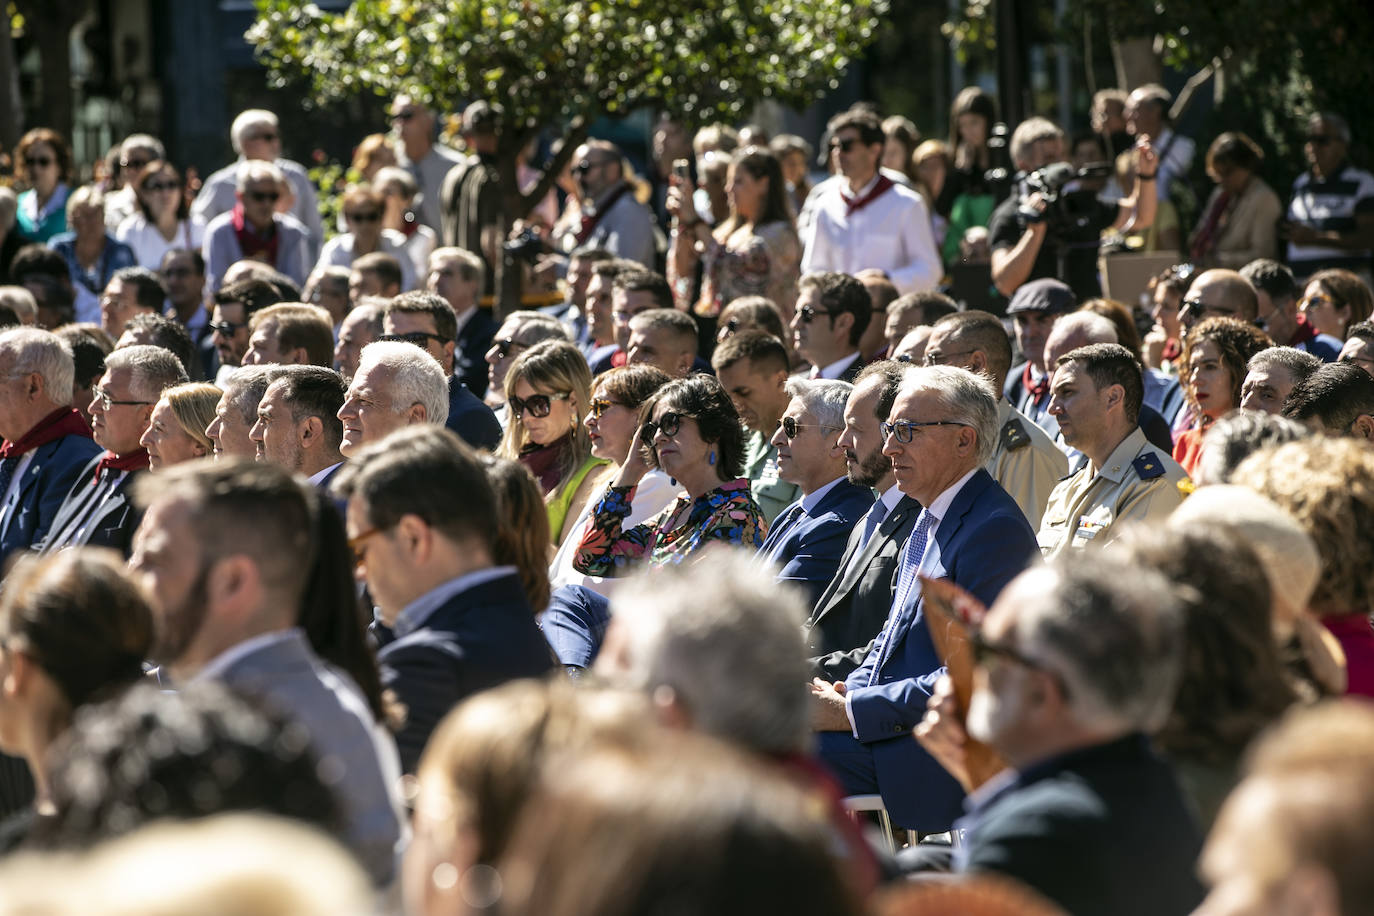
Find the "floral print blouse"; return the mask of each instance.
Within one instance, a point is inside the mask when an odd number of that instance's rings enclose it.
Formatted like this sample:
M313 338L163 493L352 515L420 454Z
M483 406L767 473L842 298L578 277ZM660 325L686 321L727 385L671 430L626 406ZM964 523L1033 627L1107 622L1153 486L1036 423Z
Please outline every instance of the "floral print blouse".
M622 530L622 522L630 513L634 487L610 487L595 508L573 560L573 568L584 574L613 577L627 575L644 560L652 567L680 563L709 541L722 541L755 549L764 541L767 523L751 494L749 480L735 479L694 500L690 495L683 494L659 514L628 530ZM690 503L685 520L673 529L663 528Z

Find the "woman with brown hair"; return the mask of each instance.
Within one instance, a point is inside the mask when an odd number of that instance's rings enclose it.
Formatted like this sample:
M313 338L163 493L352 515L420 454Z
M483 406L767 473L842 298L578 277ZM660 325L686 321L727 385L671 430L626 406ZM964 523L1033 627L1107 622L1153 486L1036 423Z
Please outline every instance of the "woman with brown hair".
M1298 308L1308 324L1322 337L1339 348L1345 341L1349 327L1369 318L1374 307L1374 295L1362 279L1351 271L1340 269L1327 269L1310 276Z
M1188 246L1192 262L1201 266L1238 269L1258 258L1273 258L1277 250L1277 228L1284 209L1278 195L1259 175L1264 159L1263 152L1257 143L1243 132L1224 132L1214 140L1206 153L1206 169L1208 176L1216 185L1202 210L1202 216L1189 239Z
M1263 332L1247 322L1227 317L1214 317L1203 320L1186 334L1181 364L1187 368L1181 379L1193 421L1192 427L1183 431L1175 440L1173 457L1190 475L1194 474L1202 452L1202 437L1211 423L1240 406L1242 385L1246 375L1246 367L1250 357L1274 344Z
M15 162L15 176L19 184L27 189L18 195L17 227L21 235L33 242L45 242L67 229L66 205L70 184L74 177L71 151L62 135L48 128L36 128L24 134L16 147Z
M166 253L172 249L201 250L205 223L191 217L182 176L170 163L155 159L139 172L132 183L138 202L139 210L125 218L116 229L116 238L131 248L139 265L157 271Z
M547 562L550 541L547 512L539 488L528 470L517 461L484 454L482 462L496 498L496 505L500 523L493 545L493 558L497 565L515 566L531 608L539 613L548 605L551 590Z

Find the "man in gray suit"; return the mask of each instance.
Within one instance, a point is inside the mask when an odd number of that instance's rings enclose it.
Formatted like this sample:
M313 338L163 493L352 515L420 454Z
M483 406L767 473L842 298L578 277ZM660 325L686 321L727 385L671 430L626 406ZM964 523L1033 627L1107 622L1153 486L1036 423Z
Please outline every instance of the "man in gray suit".
M911 532L922 506L897 488L890 461L883 453L884 439L879 425L886 421L896 397L905 364L890 359L869 364L857 376L844 413L844 427L838 442L845 449L848 481L875 489L880 498L852 530L836 575L821 594L805 626L808 655L812 661L813 674L831 682L841 680L861 664L871 642L882 628L892 604L892 584L900 550Z
M135 487L135 500L145 508L130 566L141 575L151 598L157 626L154 655L177 684L211 679L257 699L303 728L319 762L319 773L336 793L344 811L345 841L380 886L392 881L402 831L398 791L399 761L393 740L377 720L380 706L375 670L345 672L326 663L315 652L302 625L306 602L333 606L335 645L346 641L336 634L352 622L361 647L361 622L339 592L348 593L347 582L326 602L327 566L343 546L337 515L320 509L322 502L284 469L272 464L231 459L215 463L186 463L162 472ZM358 686L371 686L371 701ZM312 624L312 639L322 629Z

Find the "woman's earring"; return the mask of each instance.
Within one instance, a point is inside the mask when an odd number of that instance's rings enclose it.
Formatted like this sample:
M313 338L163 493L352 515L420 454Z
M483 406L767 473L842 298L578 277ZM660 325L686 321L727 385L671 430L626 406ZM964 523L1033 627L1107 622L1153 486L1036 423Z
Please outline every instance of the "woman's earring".
M708 464L713 467L716 463L716 452L712 449L708 454Z

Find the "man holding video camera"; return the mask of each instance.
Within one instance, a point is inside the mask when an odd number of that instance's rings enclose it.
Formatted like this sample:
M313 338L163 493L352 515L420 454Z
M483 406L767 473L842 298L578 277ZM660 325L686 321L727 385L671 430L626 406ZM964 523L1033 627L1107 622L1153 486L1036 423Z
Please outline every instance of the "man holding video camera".
M1139 194L1141 187L1152 187L1158 167L1157 156L1147 136L1140 136L1136 143L1137 179L1129 194L1114 205L1099 202L1091 191L1077 189L1079 175L1067 162L1063 130L1045 118L1033 117L1019 124L1012 136L1010 152L1018 173L1014 192L994 211L989 226L993 281L999 291L1008 298L1020 285L1032 279L1058 278L1070 286L1080 301L1100 295L1097 261L1101 232L1107 228L1141 230L1152 223L1156 207L1155 193Z

